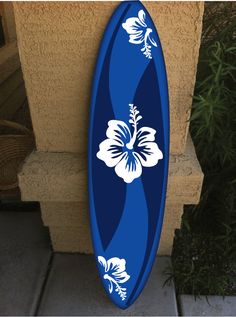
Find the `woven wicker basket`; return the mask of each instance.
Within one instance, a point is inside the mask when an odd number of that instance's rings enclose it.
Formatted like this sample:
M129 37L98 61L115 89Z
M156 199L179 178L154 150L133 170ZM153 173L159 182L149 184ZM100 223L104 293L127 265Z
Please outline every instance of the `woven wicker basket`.
M22 134L0 135L0 190L6 190L15 188L18 186L17 173L20 165L28 154L31 152L34 147L34 138L32 132L25 127L17 123L5 120L0 120L0 126L2 126L21 131Z

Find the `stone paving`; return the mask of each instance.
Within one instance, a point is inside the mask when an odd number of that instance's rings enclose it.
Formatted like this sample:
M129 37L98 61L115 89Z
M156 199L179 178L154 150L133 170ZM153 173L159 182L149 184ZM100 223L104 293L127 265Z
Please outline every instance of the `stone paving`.
M50 241L46 229L42 226L39 212L12 212L0 212L0 315L34 315L38 305L48 266L51 256Z
M25 212L0 211L0 315L37 315L100 316L178 316L175 292L173 284L163 287L165 277L163 273L164 269L170 265L170 259L166 257L158 257L147 285L142 294L135 304L125 311L117 308L106 297L97 274L93 257L88 255L55 253L51 251L50 241L47 229L43 226L39 211Z
M195 299L192 295L181 295L179 299L180 307L182 313L181 316L236 316L236 296L227 296L224 298L221 296L207 296L207 300L204 296Z

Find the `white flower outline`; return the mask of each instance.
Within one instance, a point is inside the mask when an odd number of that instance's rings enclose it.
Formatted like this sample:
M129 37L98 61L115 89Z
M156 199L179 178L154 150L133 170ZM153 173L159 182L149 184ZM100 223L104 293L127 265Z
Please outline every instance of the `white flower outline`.
M106 259L102 256L98 256L98 261L100 265L104 268L104 273L103 278L109 282L108 288L110 295L113 291L115 285L115 290L121 298L123 302L126 298L127 294L127 289L124 287L122 287L118 284L122 284L125 283L130 279L130 275L127 274L126 269L126 261L127 260L116 257L110 258L110 259L106 261Z
M140 49L143 53L148 59L152 59L151 50L151 45L157 47L157 44L155 40L151 37L151 33L153 32L152 28L148 27L145 21L146 15L144 11L145 10L139 10L138 15L138 17L131 17L126 20L126 22L122 23L122 26L126 31L129 35L129 42L133 44L140 44L144 43L144 46Z
M96 155L98 159L103 160L107 167L114 168L116 174L120 177L127 183L131 183L135 179L141 176L143 167L152 167L156 165L159 160L163 158L163 154L155 141L156 130L149 127L142 127L138 129L139 122L142 118L136 106L129 104L130 108L130 117L129 122L133 128L133 133L132 135L130 129L125 122L118 120L109 120L106 132L107 139L106 139L99 144L99 150Z

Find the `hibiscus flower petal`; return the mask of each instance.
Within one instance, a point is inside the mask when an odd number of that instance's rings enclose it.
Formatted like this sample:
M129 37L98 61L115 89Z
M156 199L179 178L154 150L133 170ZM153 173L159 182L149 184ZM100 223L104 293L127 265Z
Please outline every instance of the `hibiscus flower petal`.
M114 271L115 272L119 273L125 271L126 267L125 268L126 264L126 263L125 259L121 259L117 257L114 257L110 259L107 262L108 270L112 272Z
M111 280L107 280L109 281L109 293L112 293L113 291L113 284Z
M149 40L153 46L157 47L157 44L155 40L151 37L151 32L148 37Z
M141 23L145 28L147 26L145 22L146 15L144 11L145 10L140 10L138 13L138 14L139 19Z
M138 31L143 31L143 28L146 27L146 23L145 26L140 19L136 17L131 17L133 18L128 18L125 23L122 24L122 26L126 31L129 34L134 34Z
M106 271L107 267L107 263L104 257L100 256L98 256L98 261L104 268L105 273L107 270Z
M99 146L99 150L96 155L98 159L99 159L105 162L105 164L109 167L113 167L118 164L120 160L121 160L125 153L123 153L122 147L118 141L111 139L107 139L103 141L102 141Z
M122 272L120 273L115 272L112 274L115 280L119 283L124 283L129 280L130 276L130 274L129 276L126 272Z
M144 40L143 32L141 31L137 31L139 32L135 32L137 33L135 34L130 35L129 40L130 43L135 44L141 44Z
M110 120L108 123L108 127L106 132L106 136L110 139L112 139L118 142L119 142L120 146L123 146L130 141L131 137L130 129L129 128L125 122L118 120Z
M158 148L158 145L154 142L147 142L142 144L139 149L139 152L137 153L136 154L141 162L142 166L147 167L151 167L156 165L160 159L163 159L163 155L162 151Z
M155 141L155 138L156 130L152 128L147 127L143 127L139 129L137 133L137 138L138 146L142 146L145 142L151 142Z
M135 154L134 152L126 152L125 154L118 164L116 165L115 170L116 174L123 179L126 183L130 183L135 179L141 176L142 172L142 167L140 162L138 158Z

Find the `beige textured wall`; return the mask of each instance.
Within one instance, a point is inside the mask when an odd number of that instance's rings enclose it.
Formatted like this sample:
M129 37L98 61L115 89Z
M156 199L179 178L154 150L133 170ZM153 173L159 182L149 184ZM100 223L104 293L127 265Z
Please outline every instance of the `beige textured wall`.
M14 6L19 50L36 139L38 151L32 153L25 162L18 176L23 201L40 201L44 224L49 226L54 250L72 252L91 252L91 244L89 238L87 203L87 179L86 156L89 104L93 72L100 41L108 21L118 2L83 2L15 2ZM187 137L189 112L192 100L202 23L203 2L156 2L145 3L156 25L161 38L165 56L169 83L171 126L171 149L167 204L159 254L167 254L171 252L174 230L179 227L184 204L193 204L198 202L203 178L190 138L185 146Z
M88 216L87 170L86 156L82 154L70 153L57 153L33 152L27 159L18 175L22 199L28 201L40 200L43 221L45 226L49 226L50 233L54 250L64 252L77 252L88 253L92 251L89 231ZM184 155L170 155L170 164L166 206L165 211L165 216L160 245L159 254L166 255L171 253L174 234L175 229L180 227L181 217L184 204L196 204L199 200L203 176L194 151L193 145L190 138L188 138L185 153Z
M100 40L113 10L119 4L116 2L15 2L14 5L19 49L36 139L38 151L73 152L86 152L88 116L92 77ZM187 123L195 79L196 67L198 57L199 43L203 10L203 2L147 2L146 5L156 25L162 41L166 61L169 83L171 124L171 153L183 153L188 127Z
M42 217L45 225L49 227L52 242L54 251L66 252L70 252L93 253L91 234L90 231L89 218L87 210L87 204L76 202L63 203L57 202L41 202ZM183 204L174 204L167 202L165 210L165 214L163 226L161 238L158 253L161 255L166 255L171 253L172 243L174 236L174 230L179 227L180 222L183 210ZM57 210L57 217L55 217L55 210Z
M51 202L87 202L88 198L87 185L87 159L84 154L64 153L54 153L32 152L30 156L27 158L18 175L23 200L32 201ZM189 137L187 141L186 151L184 155L170 155L170 161L167 192L167 201L183 204L194 204L198 203L202 182L202 172L196 157L193 145ZM58 212L55 207L55 214Z

